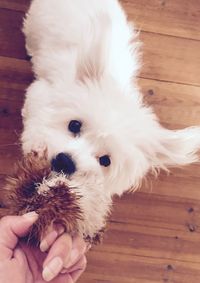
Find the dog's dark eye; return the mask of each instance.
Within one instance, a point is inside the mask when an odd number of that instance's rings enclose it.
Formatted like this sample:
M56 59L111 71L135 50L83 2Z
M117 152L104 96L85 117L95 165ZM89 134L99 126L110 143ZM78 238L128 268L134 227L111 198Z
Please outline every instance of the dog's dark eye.
M99 158L99 162L101 166L108 167L111 163L110 157L107 155L103 155L105 156L102 156Z
M82 124L80 121L76 120L71 120L68 126L68 130L73 133L76 134L80 133L81 128Z

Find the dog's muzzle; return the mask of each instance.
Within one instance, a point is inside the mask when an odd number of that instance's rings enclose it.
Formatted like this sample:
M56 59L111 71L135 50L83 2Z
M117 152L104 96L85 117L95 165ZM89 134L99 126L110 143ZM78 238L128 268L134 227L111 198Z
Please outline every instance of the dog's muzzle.
M76 170L76 166L74 161L73 161L71 156L67 154L63 153L58 153L55 158L53 158L51 162L52 170L58 172L58 173L63 172L65 174L69 175L73 174Z

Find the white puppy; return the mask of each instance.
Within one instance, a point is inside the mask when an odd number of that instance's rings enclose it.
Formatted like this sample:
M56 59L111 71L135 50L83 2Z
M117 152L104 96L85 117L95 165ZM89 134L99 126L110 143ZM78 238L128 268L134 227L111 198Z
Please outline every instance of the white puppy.
M23 30L26 38L26 45L28 52L32 59L35 80L28 89L23 110L24 128L22 139L24 154L32 150L41 151L48 149L49 159L55 171L63 171L68 177L71 182L85 188L82 192L85 211L87 209L88 221L98 222L96 232L102 225L102 216L107 213L111 199L114 194L120 195L127 190L134 190L139 186L143 177L150 171L155 172L161 168L165 169L169 166L179 166L189 164L198 160L197 152L200 147L200 126L176 131L165 130L159 123L152 109L143 104L142 96L138 89L135 80L139 67L138 49L140 45L137 39L137 35L132 24L128 23L125 14L117 0L33 0L29 11L26 17ZM99 214L99 221L95 218Z

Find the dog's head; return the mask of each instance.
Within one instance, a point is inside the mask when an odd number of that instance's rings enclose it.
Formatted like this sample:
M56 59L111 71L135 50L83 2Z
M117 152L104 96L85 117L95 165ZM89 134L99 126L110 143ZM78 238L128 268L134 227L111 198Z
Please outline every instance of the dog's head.
M160 126L151 108L143 106L142 99L136 88L132 93L121 89L110 79L100 81L90 80L71 85L66 88L62 85L54 86L42 81L35 82L28 90L28 95L23 112L24 118L24 131L22 136L23 148L26 153L32 150L39 151L47 148L53 170L67 174L69 179L79 184L88 185L91 190L109 195L120 194L127 190L137 188L148 171L176 165L184 165L197 160L195 153L200 145L200 128L192 128L180 131L169 131Z

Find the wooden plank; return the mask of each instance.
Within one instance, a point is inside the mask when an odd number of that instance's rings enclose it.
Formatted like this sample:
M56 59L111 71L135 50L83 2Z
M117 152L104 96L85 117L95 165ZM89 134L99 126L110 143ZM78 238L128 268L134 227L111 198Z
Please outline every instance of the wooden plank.
M0 143L0 148L6 150L4 151L9 150L9 147L13 145L18 145L19 143L20 136L21 130L13 129L10 130L6 129L7 130L0 128L0 138L1 136ZM0 158L0 164L2 161L1 156Z
M12 115L21 116L21 110L23 105L23 101L22 99L16 100L13 101L5 98L1 98L3 99L0 99L0 117L6 117L10 116L10 119L12 119Z
M103 252L99 251L99 247L92 250L88 255L88 268L79 281L81 283L169 283L173 282L180 283L187 283L189 282L194 283L198 282L200 272L197 264L187 263L170 260L166 261L166 260L152 258L148 256L143 257L139 257L133 254L129 255L121 253L113 252L111 254L107 245L108 250L104 250Z
M0 27L1 25L0 34L0 43L1 41L0 50L1 50L0 55L2 56L19 58L24 59L27 57L25 49L25 42L24 37L21 31L23 21L24 13L19 12L5 9L0 9L0 15L1 13L0 22Z
M191 86L187 85L156 81L157 80L139 79L139 85L144 96L144 99L147 104L152 106L155 112L159 118L161 123L172 129L185 128L183 127L191 126L200 125L200 87Z
M143 183L143 185L139 191L148 193L151 195L157 194L156 195L168 196L172 198L183 198L186 202L190 203L190 200L196 200L200 201L200 194L199 185L200 181L199 166L198 164L194 165L190 165L180 169L176 168L171 169L169 174L165 173L166 172L161 172L157 178L157 179L150 175Z
M130 20L134 21L136 25L139 30L147 31L169 35L188 38L200 40L200 0L178 0L174 1L160 0L121 0L122 3L129 16Z
M6 80L6 74L2 76L5 77L5 79L4 79L0 77L0 96L3 97L4 97L7 92L8 97L6 98L11 99L12 95L11 93L11 95L8 93L18 92L20 97L21 95L24 96L25 91L29 85L31 83L25 82L23 84L22 80L21 82L15 81L15 80L14 76L12 81ZM21 99L19 96L19 100L21 100ZM32 76L32 75L33 74L29 75ZM3 71L2 72L3 74Z
M0 167L0 172L1 176L4 175L10 174L12 172L14 164L21 156L21 149L19 145L11 145L7 147L5 151L5 147L0 147L0 160L1 158Z
M31 65L29 61L12 58L4 57L0 56L0 86L1 88L1 84L5 84L5 81L8 85L10 82L13 83L27 85L33 80L33 74L32 76Z
M8 130L13 129L20 130L21 128L21 117L20 119L19 115L14 114L11 116L3 113L4 114L0 115L0 128L5 130L10 129ZM11 119L12 116L12 120Z
M22 126L21 115L21 111L23 104L23 100L14 100L14 101L4 98L5 99L0 99L0 129L6 131L10 131L8 130L14 131L12 130L17 131L21 130ZM0 89L0 93L1 95L1 91ZM5 141L8 142L9 144L9 141ZM1 141L0 143L1 145Z
M141 74L142 77L146 78L179 83L195 85L200 86L200 78L199 74L200 64L200 41L195 41L187 39L160 35L161 34L154 34L146 32L142 32L139 37L143 43L143 52L144 50L143 62L144 62ZM0 47L0 56L14 57L18 59L25 59L26 55L24 47L24 40L20 30L20 26L19 22L22 21L23 14L15 11L6 10L0 20L2 28L0 34L0 41L4 43ZM13 64L13 68L21 68L21 65L25 65L24 60L22 62L18 61L17 65L9 57L9 62ZM0 57L0 77L3 76L1 69L7 67L1 62L3 57ZM27 72L23 74L23 80L27 77L30 81L30 68ZM14 46L13 44L13 35L12 33L13 29L16 38ZM7 78L12 75L12 67L7 74ZM19 24L15 26L15 21Z
M115 202L114 209L111 215L111 221L115 222L120 224L125 223L128 225L134 225L139 227L141 232L144 226L148 234L153 228L158 229L161 237L161 230L165 231L164 234L168 230L169 232L167 236L171 235L176 236L180 236L188 240L192 240L196 237L196 233L200 234L200 218L199 214L200 208L199 203L199 199L185 198L181 196L171 197L170 195L166 196L140 192L133 194L128 194L124 195L121 199L115 199L114 204ZM196 227L194 231L190 231L189 223Z
M141 74L141 77L150 79L154 79L164 81L200 86L200 77L199 73L200 67L200 41L195 41L182 38L178 38L145 32L140 33L140 38L143 43L143 53L144 51L143 60L143 66Z
M130 20L134 21L138 29L141 30L170 35L196 39L200 40L200 32L199 28L200 22L200 2L196 0L189 1L185 0L168 1L162 0L119 0L123 5L129 16ZM0 0L0 8L5 8L13 10L25 12L28 8L30 4L30 0Z
M179 238L177 239L171 232L171 236L165 236L147 233L143 233L141 227L140 228L139 232L137 232L136 226L132 226L132 229L126 231L126 225L123 224L116 229L112 229L108 230L107 237L104 243L103 251L111 253L115 253L129 255L134 255L140 257L162 258L167 263L168 261L175 260L178 262L189 262L193 263L200 264L199 260L200 256L199 250L200 246L198 241L194 242L185 240ZM143 228L147 230L147 227L143 227ZM152 230L148 226L148 230ZM159 232L163 230L160 229Z
M200 274L199 266L200 260L200 254L199 231L196 230L191 233L192 223L195 227L199 227L200 222L200 218L197 210L196 217L191 210L186 209L184 200L181 204L175 201L172 203L171 199L161 198L157 199L151 196L138 193L133 196L125 196L115 204L115 210L112 214L112 221L106 233L103 245L93 248L91 253L88 254L89 262L88 269L80 281L81 283L92 282L134 282L139 283L173 282L186 283L191 282L195 283ZM180 218L183 218L183 230L179 229ZM173 222L176 217L177 223ZM128 221L124 225L124 220ZM167 281L168 278L173 281ZM170 204L170 208L166 207Z
M3 100L8 102L9 103L18 103L19 105L19 107L21 107L24 100L25 92L25 90L26 86L13 84L8 83L6 84L0 83L0 101ZM19 89L18 87L19 85Z
M0 0L0 8L9 9L19 11L23 11L23 12L27 11L30 4L30 1L32 0Z
M143 50L144 50L143 62L145 62L142 69L141 77L145 78L178 83L200 86L200 78L199 74L200 64L200 42L191 41L183 39L179 39L155 34L145 33L141 33L141 39L144 44ZM11 82L29 83L32 80L31 65L29 61L4 57L0 56L0 83L5 80Z

